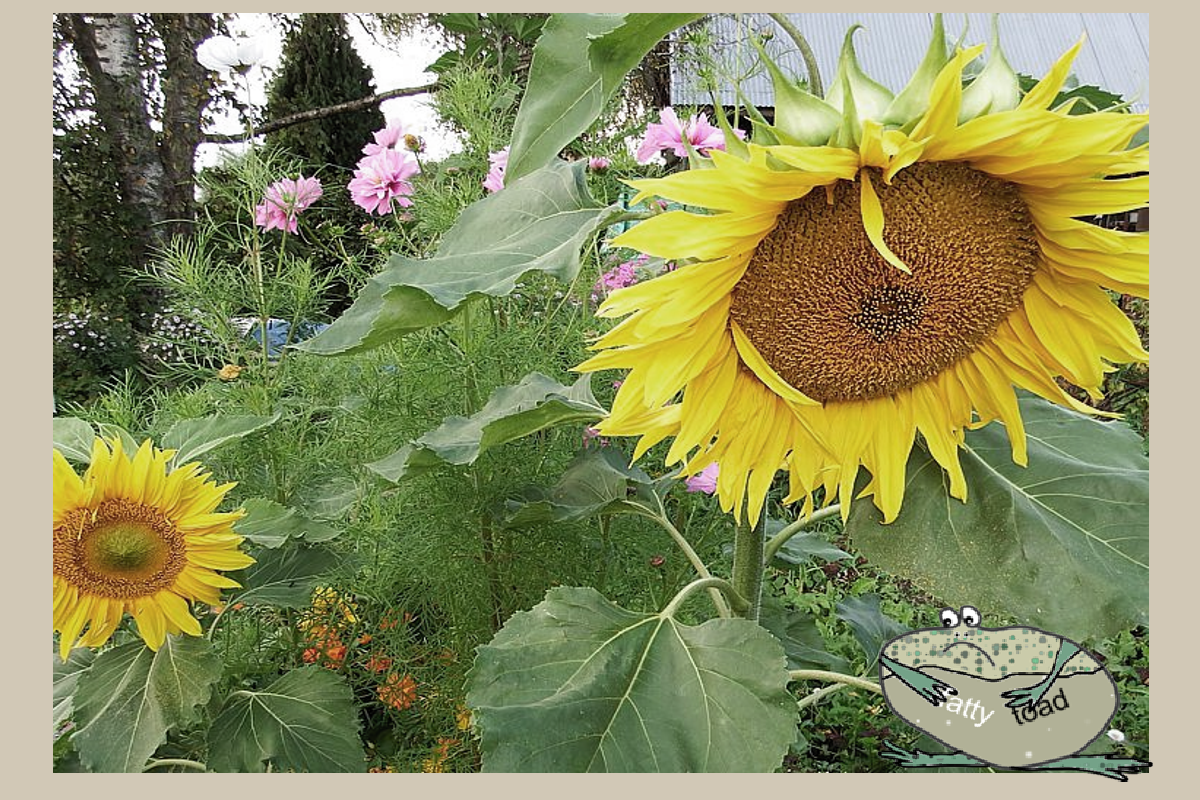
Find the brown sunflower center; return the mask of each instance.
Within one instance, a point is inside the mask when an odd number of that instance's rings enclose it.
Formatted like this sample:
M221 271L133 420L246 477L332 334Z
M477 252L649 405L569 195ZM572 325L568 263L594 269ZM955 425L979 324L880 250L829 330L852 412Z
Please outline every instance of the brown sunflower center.
M187 565L186 544L183 535L168 518L156 509L124 499L109 499L94 509L77 509L69 513L54 530L53 551L53 572L78 588L81 594L121 599L149 596L170 586Z
M757 246L746 272L733 291L731 315L770 366L792 386L818 401L844 401L885 396L928 380L973 351L1019 303L1037 267L1039 252L1031 216L1016 186L959 163L914 163L885 185L878 170L870 170L885 216L884 238L890 248L913 272L909 276L886 262L869 241L862 220L858 186L842 180L828 192L816 190L788 205L771 233Z

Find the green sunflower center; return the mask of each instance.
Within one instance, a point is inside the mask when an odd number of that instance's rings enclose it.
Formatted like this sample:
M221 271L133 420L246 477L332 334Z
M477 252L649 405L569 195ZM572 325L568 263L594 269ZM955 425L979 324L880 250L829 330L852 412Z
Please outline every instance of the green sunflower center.
M78 587L81 594L121 599L149 596L170 586L187 565L186 546L183 534L157 509L123 499L109 499L94 509L75 509L54 529L53 572Z
M742 279L734 289L731 315L770 366L792 386L819 402L861 400L890 395L928 380L967 355L992 334L1002 319L1017 307L1038 265L1039 251L1031 217L1017 187L960 163L917 163L900 172L888 187L876 169L871 174L883 209L885 242L913 272L909 276L887 263L868 240L862 221L858 186L842 180L827 192L818 189L788 205L771 233L759 244Z

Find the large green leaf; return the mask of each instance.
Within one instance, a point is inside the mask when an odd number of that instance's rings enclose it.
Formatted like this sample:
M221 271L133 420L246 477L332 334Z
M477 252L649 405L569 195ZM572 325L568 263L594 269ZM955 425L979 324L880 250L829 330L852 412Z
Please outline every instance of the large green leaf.
M531 525L579 520L595 515L630 510L632 488L636 494L653 487L653 482L641 469L629 465L627 454L614 448L599 447L586 449L568 465L560 480L550 489L529 489L523 501L508 501L510 515L505 521L505 527L518 528Z
M85 464L90 463L93 443L95 439L95 432L91 425L84 420L72 417L54 417L52 421L53 431L53 447L58 449L68 460Z
M569 282L580 270L580 250L596 230L610 223L620 211L618 206L599 207L587 192L583 161L573 165L558 160L466 208L441 243L435 257L423 260L394 255L385 270L368 281L351 307L322 333L297 345L299 349L323 355L333 355L367 349L448 320L470 295L505 296L513 291L518 280L529 271L540 271Z
M520 772L772 771L778 767L795 735L796 703L786 690L788 675L780 643L758 625L745 619L715 619L691 628L665 615L636 613L614 606L592 588L556 587L532 610L515 614L489 644L481 647L468 679L468 704L476 711L485 771Z
M968 433L960 456L970 494L966 503L948 497L945 474L923 449L916 447L908 462L904 508L892 525L880 525L880 515L869 502L855 503L846 528L858 549L879 567L914 580L953 606L971 604L983 612L1006 613L1021 621L1078 640L1112 634L1149 620L1149 466L1140 437L1122 422L1099 422L1036 398L1021 397L1020 408L1028 436L1028 468L1014 465L1005 429L998 422Z
M73 699L79 678L91 665L95 657L95 651L88 648L74 648L69 654L66 663L60 659L57 646L55 645L53 659L53 727L57 737L59 727L72 717L74 704Z
M586 130L595 121L626 75L667 33L703 15L695 13L665 14L568 13L553 15L547 22L535 48L526 91L515 122L505 180L512 180L531 173L554 160L561 150Z
M327 548L295 546L255 552L256 563L242 571L230 575L244 587L230 602L297 608L308 606L313 591L327 574L340 564L338 556Z
M269 416L254 416L216 415L208 417L177 421L163 436L161 442L163 448L177 450L173 463L181 465L194 461L204 454L227 443L244 437L271 425L279 420L280 413Z
M317 542L326 541L339 535L340 531L326 523L310 519L297 510L264 498L249 498L242 505L248 514L234 525L235 532L255 544L270 548L277 548L290 539Z
M365 756L358 734L359 724L353 694L343 678L326 669L313 665L290 671L262 691L239 690L231 695L209 729L209 768L221 772L261 772L268 760L275 771L318 772L364 772Z
M463 465L472 463L486 450L556 425L597 421L606 413L593 396L590 387L590 376L584 375L569 387L537 372L526 375L519 384L498 387L481 410L470 417L449 417L437 428L382 460L366 465L373 471L393 482L445 464Z
M165 741L168 730L185 726L199 718L197 708L208 701L214 683L221 677L221 663L206 638L169 635L156 653L140 641L121 645L98 655L89 669L80 674L74 696L74 718L78 727L71 740L88 770L103 772L140 772L156 749Z

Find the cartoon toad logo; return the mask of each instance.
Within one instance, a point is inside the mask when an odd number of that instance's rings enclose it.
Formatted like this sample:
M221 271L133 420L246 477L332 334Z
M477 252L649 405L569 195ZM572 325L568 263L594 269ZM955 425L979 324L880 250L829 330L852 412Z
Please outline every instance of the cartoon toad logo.
M906 767L993 766L1017 770L1073 770L1089 772L1124 781L1128 775L1151 766L1150 762L1112 755L1082 755L1078 754L1105 731L1118 707L1118 691L1110 675L1100 663L1071 640L1032 627L982 628L979 611L968 605L958 613L948 608L941 612L942 627L911 631L884 644L879 660L881 685L889 706L902 719L958 752L948 754L912 753L887 742L883 755Z

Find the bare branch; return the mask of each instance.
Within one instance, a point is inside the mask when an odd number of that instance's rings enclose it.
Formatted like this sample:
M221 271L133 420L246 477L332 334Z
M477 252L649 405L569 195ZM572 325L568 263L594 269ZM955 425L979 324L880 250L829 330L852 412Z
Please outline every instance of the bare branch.
M325 107L305 111L265 123L247 132L236 134L221 134L209 133L202 136L201 143L220 144L241 142L247 138L266 134L299 124L365 108L371 107L393 98L418 95L435 91L441 87L436 81L428 84L385 91L372 96Z

